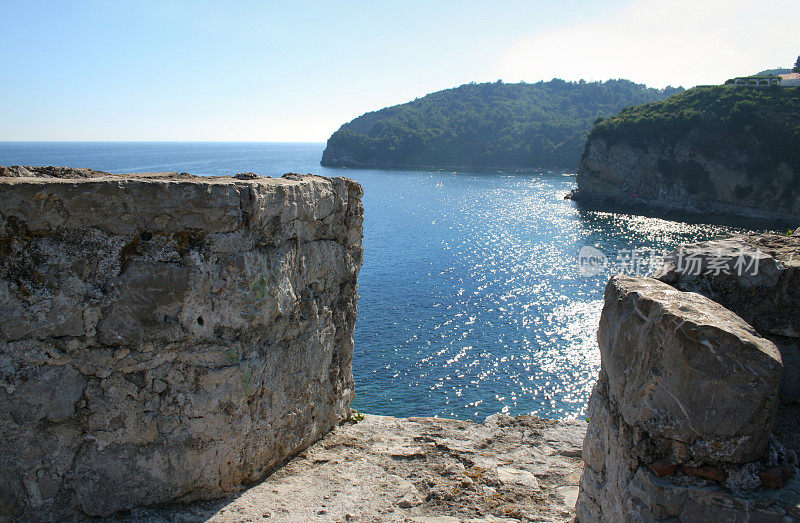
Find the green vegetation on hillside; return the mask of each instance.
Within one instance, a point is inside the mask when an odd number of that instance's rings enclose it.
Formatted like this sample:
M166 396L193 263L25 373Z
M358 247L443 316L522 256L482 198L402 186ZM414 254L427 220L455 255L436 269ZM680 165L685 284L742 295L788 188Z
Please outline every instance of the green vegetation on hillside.
M795 181L799 183L800 169L800 89L777 86L762 88L726 86L696 87L663 101L623 109L615 116L598 122L589 135L590 139L600 138L611 144L623 143L635 147L645 148L652 144L671 146L682 140L688 141L707 158L720 160L723 164L733 150L737 156L749 158L748 170L755 176L768 176L784 162L795 174Z
M549 82L511 84L497 83L470 84L434 93L407 103L365 114L344 125L331 136L322 158L322 165L357 167L411 167L440 166L515 168L576 168L583 150L586 136L596 118L612 115L624 107L661 100L683 90L678 88L654 89L625 80L611 80L604 82L571 82L555 79Z

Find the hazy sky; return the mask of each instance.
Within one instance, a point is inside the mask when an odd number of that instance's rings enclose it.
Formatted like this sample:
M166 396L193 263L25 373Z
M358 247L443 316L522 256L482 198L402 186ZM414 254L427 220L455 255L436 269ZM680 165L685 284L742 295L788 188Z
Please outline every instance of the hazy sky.
M0 1L0 140L201 140L324 141L339 125L363 113L471 81L536 81L554 78L595 80L622 77L653 86L707 84L777 66L791 66L800 52L800 0L696 0L418 1L369 2L120 1Z

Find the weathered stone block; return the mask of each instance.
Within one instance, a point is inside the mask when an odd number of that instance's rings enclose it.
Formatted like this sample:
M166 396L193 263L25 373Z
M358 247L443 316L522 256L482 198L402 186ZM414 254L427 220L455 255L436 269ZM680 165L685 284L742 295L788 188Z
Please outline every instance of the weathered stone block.
M766 234L750 234L725 237L705 242L682 245L668 256L665 264L655 277L683 291L697 292L706 296L736 313L752 325L761 336L773 341L781 352L784 368L780 394L787 399L800 400L800 238Z
M778 403L778 388L781 372L780 353L773 343L758 336L750 325L729 310L699 294L681 292L659 281L647 278L615 277L608 284L598 335L603 367L608 376L610 396L627 424L653 436L676 440L687 445L693 459L714 462L744 463L760 458L767 446Z
M347 179L292 175L279 179L198 178L185 175L111 175L90 170L11 168L4 171L15 177L0 178L0 516L42 519L108 515L138 505L219 497L259 478L330 430L348 412L354 389L351 370L356 303L356 280L362 257L361 186Z
M683 292L652 278L613 277L607 287L598 336L602 364L599 378L588 404L589 423L583 449L584 467L576 509L579 521L703 521L713 518L729 521L795 521L800 515L796 485L787 484L778 492L758 490L769 485L761 478L767 470L779 469L788 479L796 464L796 457L771 435L777 409L781 359L776 345L761 337L740 317L700 294Z

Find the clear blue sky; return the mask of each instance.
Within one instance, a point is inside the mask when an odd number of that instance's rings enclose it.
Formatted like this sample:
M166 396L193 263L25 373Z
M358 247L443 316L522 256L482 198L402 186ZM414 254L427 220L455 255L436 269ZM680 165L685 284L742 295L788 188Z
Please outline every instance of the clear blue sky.
M800 49L800 40L792 22L800 19L797 0L777 0L766 9L741 0L675 1L636 0L480 1L307 2L103 1L0 1L2 40L0 47L0 140L221 140L322 141L341 124L362 113L471 81L536 81L553 77L599 79L625 77L657 86L706 83L769 66L792 64ZM756 49L736 43L742 23L765 34L755 34ZM684 4L665 11L662 4Z

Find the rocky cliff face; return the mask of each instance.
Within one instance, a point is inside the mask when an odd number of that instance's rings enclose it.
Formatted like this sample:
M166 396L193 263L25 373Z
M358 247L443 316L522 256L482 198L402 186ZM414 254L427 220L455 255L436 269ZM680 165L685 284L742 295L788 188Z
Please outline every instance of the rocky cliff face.
M583 451L585 466L576 510L581 521L656 521L674 518L690 521L717 519L728 521L793 521L800 518L800 482L797 478L797 452L800 448L800 418L798 404L797 329L800 311L799 282L800 238L753 234L683 246L675 251L655 279L616 277L607 286L598 336L602 359L599 380L589 402L589 424Z
M613 117L598 121L590 133L580 164L575 199L605 206L644 206L658 211L709 215L753 217L791 221L790 227L800 222L800 89L778 87L767 89L726 86L702 86L690 89L663 101L626 108Z
M798 173L787 163L782 163L767 173L758 173L759 151L733 147L715 151L714 156L709 156L708 151L697 144L703 139L690 132L686 138L673 144L657 141L647 144L610 143L602 138L589 138L578 169L577 188L571 196L574 200L612 208L616 207L641 206L664 212L726 216L738 216L791 221L794 225L800 218L800 192L795 185Z
M278 179L239 177L201 178L175 174L118 176L89 170L6 168L0 180L0 471L0 516L41 519L106 515L138 505L219 497L263 476L271 469L320 438L348 414L353 392L351 367L356 306L356 280L362 257L361 186L347 179L291 175Z

